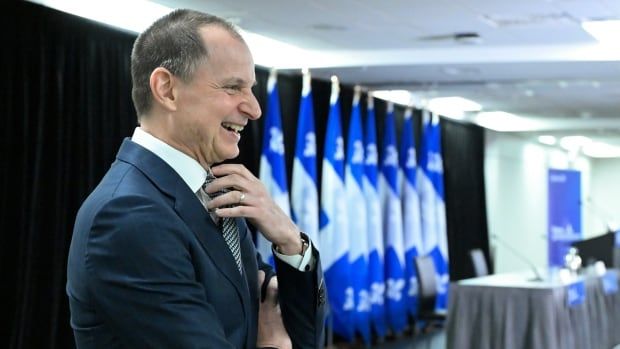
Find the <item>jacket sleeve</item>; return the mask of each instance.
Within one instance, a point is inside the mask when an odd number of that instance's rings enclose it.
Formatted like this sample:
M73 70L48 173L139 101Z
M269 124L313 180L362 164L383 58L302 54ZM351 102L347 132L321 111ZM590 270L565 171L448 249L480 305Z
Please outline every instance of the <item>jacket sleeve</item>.
M323 332L325 320L326 294L319 254L313 246L313 255L316 261L314 270L300 271L275 257L278 280L278 292L284 324L295 348L324 348Z
M88 281L96 308L127 347L159 348L234 348L226 339L225 333L212 305L207 301L203 286L196 281L186 229L179 228L179 221L173 218L171 209L155 203L150 198L135 196L116 198L105 204L95 217L88 238L85 260Z

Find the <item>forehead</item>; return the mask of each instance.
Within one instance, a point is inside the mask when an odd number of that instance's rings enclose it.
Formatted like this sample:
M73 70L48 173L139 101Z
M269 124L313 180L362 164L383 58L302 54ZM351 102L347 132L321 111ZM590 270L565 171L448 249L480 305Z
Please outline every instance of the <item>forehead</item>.
M204 43L207 48L208 56L205 67L211 75L221 78L233 78L246 80L250 83L254 83L254 64L252 56L245 42L232 34L227 30L217 25L209 25L201 28L200 32Z

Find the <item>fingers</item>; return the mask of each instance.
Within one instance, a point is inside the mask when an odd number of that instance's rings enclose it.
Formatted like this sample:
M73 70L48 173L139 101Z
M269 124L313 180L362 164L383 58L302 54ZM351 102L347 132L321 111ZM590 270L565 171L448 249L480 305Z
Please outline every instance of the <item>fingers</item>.
M271 273L267 275L268 279L266 279L262 282L261 289L261 302L268 301L268 304L275 306L278 302L278 286L277 277L275 273Z
M238 164L223 164L211 168L211 170L217 178L207 185L206 190L207 194L211 194L223 191L227 193L218 196L209 201L206 207L210 210L215 210L218 215L224 217L243 216L249 218L258 213L242 207L258 207L264 205L266 191L263 184L246 168L242 165Z
M215 177L220 177L233 174L239 175L247 180L251 180L256 178L246 167L240 164L221 164L210 168Z
M216 178L206 188L207 193L214 193L220 191L228 192L209 201L206 207L220 217L244 217L258 229L268 241L278 244L290 240L292 232L298 233L298 229L287 214L283 211L269 194L264 184L242 165L238 164L223 164L210 168Z
M211 182L207 185L206 190L208 194L212 194L222 190L227 191L237 190L241 191L246 192L252 181L239 174L234 173L232 174L223 175L216 178Z
M263 283L265 278L265 273L264 271L259 269L258 272L258 284L259 288Z
M227 208L233 208L242 205L251 205L252 199L252 195L238 190L234 190L218 196L211 199L207 204L208 210L217 210Z
M261 302L264 302L268 295L272 296L274 292L273 290L274 284L275 279L275 296L277 302L277 280L275 271L273 269L269 269L267 274L262 270L258 271L263 273L262 282L260 276L259 278L260 294L261 298Z

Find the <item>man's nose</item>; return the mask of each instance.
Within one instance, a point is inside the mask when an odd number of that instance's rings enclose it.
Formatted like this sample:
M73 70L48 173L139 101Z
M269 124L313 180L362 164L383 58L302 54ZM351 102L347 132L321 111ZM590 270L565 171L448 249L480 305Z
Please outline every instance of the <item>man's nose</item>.
M250 120L255 120L261 117L262 112L258 101L252 92L250 92L246 100L240 106L241 110Z

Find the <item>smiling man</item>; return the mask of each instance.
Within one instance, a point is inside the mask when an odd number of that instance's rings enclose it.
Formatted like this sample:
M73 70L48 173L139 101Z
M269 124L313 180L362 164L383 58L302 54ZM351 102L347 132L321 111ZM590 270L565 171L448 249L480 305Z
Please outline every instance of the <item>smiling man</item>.
M317 348L322 346L325 294L318 252L307 238L272 200L261 182L241 164L216 165L239 154L238 144L245 124L260 117L261 110L251 88L255 84L254 63L249 49L234 27L220 18L188 10L177 10L160 19L136 39L131 58L133 86L132 95L140 126L122 144L115 161L100 183L85 201L77 215L69 254L67 290L77 348L236 348L277 347ZM276 258L277 278L256 252L245 219L255 225L273 245Z

